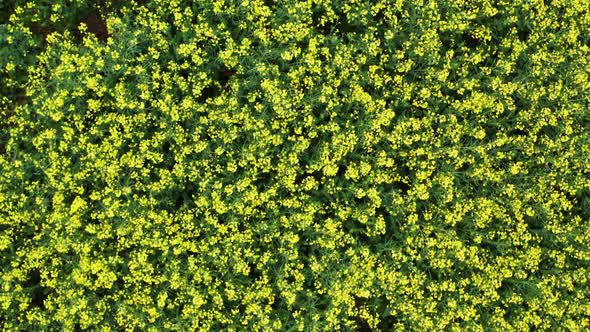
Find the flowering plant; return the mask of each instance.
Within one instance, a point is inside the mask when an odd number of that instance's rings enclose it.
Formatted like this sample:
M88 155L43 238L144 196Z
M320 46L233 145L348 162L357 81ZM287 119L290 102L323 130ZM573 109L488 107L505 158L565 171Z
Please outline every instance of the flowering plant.
M192 331L441 330L583 331L590 329L590 54L590 2L582 0L520 0L272 1L268 0L34 1L0 1L0 324L4 330Z

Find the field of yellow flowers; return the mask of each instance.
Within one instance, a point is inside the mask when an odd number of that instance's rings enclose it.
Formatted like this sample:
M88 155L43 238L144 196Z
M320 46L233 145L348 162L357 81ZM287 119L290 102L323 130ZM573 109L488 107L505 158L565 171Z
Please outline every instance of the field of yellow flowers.
M1 0L0 5L0 329L8 331L590 331L590 0L241 0Z

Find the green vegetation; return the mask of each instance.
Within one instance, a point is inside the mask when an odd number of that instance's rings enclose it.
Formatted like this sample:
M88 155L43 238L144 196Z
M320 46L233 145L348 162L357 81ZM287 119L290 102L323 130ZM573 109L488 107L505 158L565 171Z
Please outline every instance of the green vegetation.
M121 1L54 0L0 1L0 326L7 331L484 331L588 331L590 327L590 2L586 0L309 0Z

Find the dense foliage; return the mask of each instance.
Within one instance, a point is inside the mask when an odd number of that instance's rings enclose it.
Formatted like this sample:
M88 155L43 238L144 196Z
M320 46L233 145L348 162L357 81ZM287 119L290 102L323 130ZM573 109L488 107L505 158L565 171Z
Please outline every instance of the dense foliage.
M5 331L80 330L116 331L267 330L296 331L336 330L577 331L590 330L590 2L585 0L277 0L153 1L0 0L0 324Z

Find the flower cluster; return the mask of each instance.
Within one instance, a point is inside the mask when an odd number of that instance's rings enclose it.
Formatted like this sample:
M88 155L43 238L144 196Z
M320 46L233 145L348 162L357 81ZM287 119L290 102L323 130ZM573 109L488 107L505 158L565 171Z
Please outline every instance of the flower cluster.
M191 331L256 331L425 330L480 331L495 330L584 331L590 327L590 1L492 0L208 1L162 0L110 1L62 0L53 2L0 2L0 324L4 330Z

